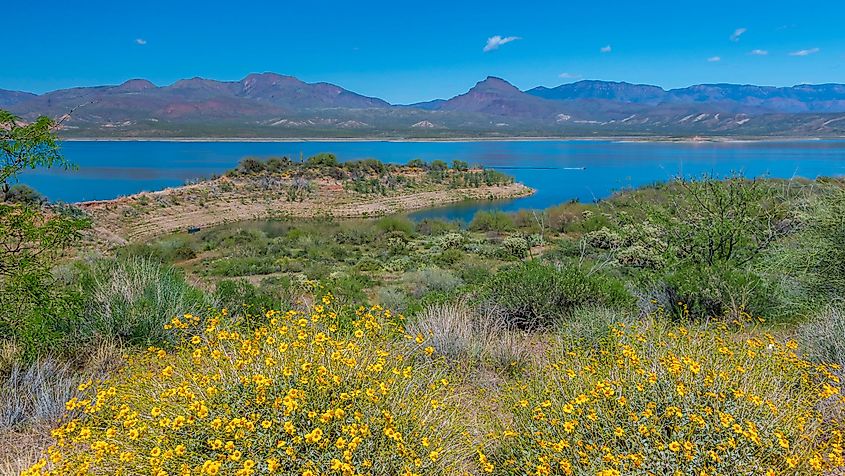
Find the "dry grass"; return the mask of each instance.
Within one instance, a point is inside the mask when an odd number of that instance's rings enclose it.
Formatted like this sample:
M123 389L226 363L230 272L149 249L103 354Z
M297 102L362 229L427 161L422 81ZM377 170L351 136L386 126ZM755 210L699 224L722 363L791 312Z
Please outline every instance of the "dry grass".
M46 447L51 444L50 429L65 412L65 403L75 395L79 384L93 378L101 378L123 364L123 359L120 348L111 341L103 341L87 356L81 368L69 362L47 357L31 364L24 364L16 360L16 348L5 342L0 350L0 360L2 364L0 379L0 476L16 475L37 461Z
M505 369L524 365L530 358L530 348L527 344L526 335L511 328L500 312L493 308L476 310L464 303L459 302L431 306L426 309L409 325L407 330L410 334L423 336L436 353L454 362L461 362L465 364L482 363L492 364L496 367Z

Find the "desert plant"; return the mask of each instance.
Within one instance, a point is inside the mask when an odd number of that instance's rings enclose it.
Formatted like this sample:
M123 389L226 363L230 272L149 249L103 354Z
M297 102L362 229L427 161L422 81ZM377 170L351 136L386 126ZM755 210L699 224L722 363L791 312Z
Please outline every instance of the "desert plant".
M816 361L835 364L845 369L845 314L839 304L833 304L825 308L810 320L799 326L797 331L798 339L803 345L802 346L808 356Z
M474 363L491 363L501 368L508 369L515 366L520 367L528 360L528 349L518 337L519 333L510 327L503 316L495 308L475 309L464 302L453 302L428 306L414 317L405 330L410 334L422 337L435 353L445 357L453 362L458 362L470 366Z
M795 356L795 342L780 342L771 337L748 337L749 329L736 331L725 326L668 327L661 319L648 319L632 327L615 326L607 336L613 343L604 353L564 344L551 349L547 364L534 368L526 378L514 382L502 394L502 406L512 413L496 420L500 429L489 434L488 449L479 452L479 463L491 474L550 474L573 475L721 474L744 475L775 474L837 474L843 466L843 429L840 422L829 419L817 409L828 404L841 407L839 381L827 365L813 365Z
M153 343L160 344L167 342L167 335L162 326L173 317L191 313L201 313L214 304L206 295L186 282L183 276L174 268L146 258L133 257L120 260L107 260L96 265L92 271L88 301L79 331L85 339L114 338L129 344L145 345Z
M109 381L93 386L84 397L69 400L67 407L81 416L65 421L53 434L58 443L47 452L52 457L43 459L23 474L105 474L124 473L267 474L399 474L410 471L420 474L448 474L461 468L469 452L456 421L458 394L443 375L422 362L431 361L419 347L412 356L393 339L403 336L391 314L379 308L361 309L347 325L341 327L328 294L307 312L268 312L266 323L253 333L241 334L221 314L202 319L191 316L173 319L168 326L185 336L181 346L171 353L154 347ZM98 451L104 440L111 450Z
M528 328L550 326L559 318L566 316L579 306L592 305L603 305L611 307L629 307L633 300L620 281L598 273L590 274L573 265L560 267L531 260L500 271L494 275L486 285L484 295L489 302L502 310L512 324Z

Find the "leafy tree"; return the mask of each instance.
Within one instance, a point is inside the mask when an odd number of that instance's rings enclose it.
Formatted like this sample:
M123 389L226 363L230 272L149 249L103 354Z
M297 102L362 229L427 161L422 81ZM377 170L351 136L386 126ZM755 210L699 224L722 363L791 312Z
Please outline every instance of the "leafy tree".
M89 225L88 219L69 207L45 206L42 201L7 201L0 202L0 338L14 341L22 347L27 357L33 357L51 348L57 339L67 335L73 329L66 316L74 314L69 309L74 301L69 294L58 286L51 273L56 261L68 247L77 242L83 229ZM29 124L24 124L17 118L5 111L0 111L0 186L7 197L12 190L9 181L15 179L24 170L57 165L68 167L67 163L59 153L52 120L42 117Z
M17 117L6 111L0 109L0 182L4 193L8 192L11 180L15 179L21 171L38 167L50 167L57 165L67 168L69 164L59 153L53 130L55 123L49 118L42 116L30 124L22 125Z

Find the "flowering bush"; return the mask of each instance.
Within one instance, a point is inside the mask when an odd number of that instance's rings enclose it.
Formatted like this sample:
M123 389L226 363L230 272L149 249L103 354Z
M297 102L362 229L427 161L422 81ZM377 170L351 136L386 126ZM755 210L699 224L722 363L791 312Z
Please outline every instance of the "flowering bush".
M85 395L66 403L71 416L53 433L56 443L44 458L24 474L151 474L155 475L278 474L316 475L401 474L449 474L467 452L459 450L454 422L451 383L435 370L423 368L431 363L431 348L409 356L398 351L401 340L414 338L403 335L399 318L378 307L360 309L346 322L331 310L332 297L327 296L309 312L267 312L267 324L247 334L229 326L225 312L205 320L189 315L174 319L167 327L183 336L183 345L173 353L152 347L109 381L79 386Z
M729 333L728 328L705 328L663 327L654 320L629 328L620 324L612 328L609 345L598 351L584 351L563 344L548 364L502 393L502 405L513 412L511 422L500 427L486 449L477 455L483 471L498 474L576 475L665 474L688 475L833 474L831 470L843 467L842 424L829 415L831 407L841 403L840 383L830 366L813 364L796 356L794 342L780 343L771 336L739 338L743 333Z

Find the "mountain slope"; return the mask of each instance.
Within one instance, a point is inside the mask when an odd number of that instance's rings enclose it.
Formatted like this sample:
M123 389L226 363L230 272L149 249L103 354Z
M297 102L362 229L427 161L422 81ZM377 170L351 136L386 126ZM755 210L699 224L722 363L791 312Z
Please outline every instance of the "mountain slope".
M160 87L145 79L132 79L119 85L71 88L38 95L0 89L0 106L30 120L42 114L60 118L74 111L62 124L62 135L89 137L447 137L475 136L710 135L743 136L778 135L845 136L845 84L798 85L784 88L752 85L706 84L668 90L656 86L618 82L584 80L551 88L539 87L523 91L503 79L489 76L461 95L409 105L392 105L381 99L364 96L329 83L306 83L297 78L273 73L251 74L238 81L220 81L196 77Z

